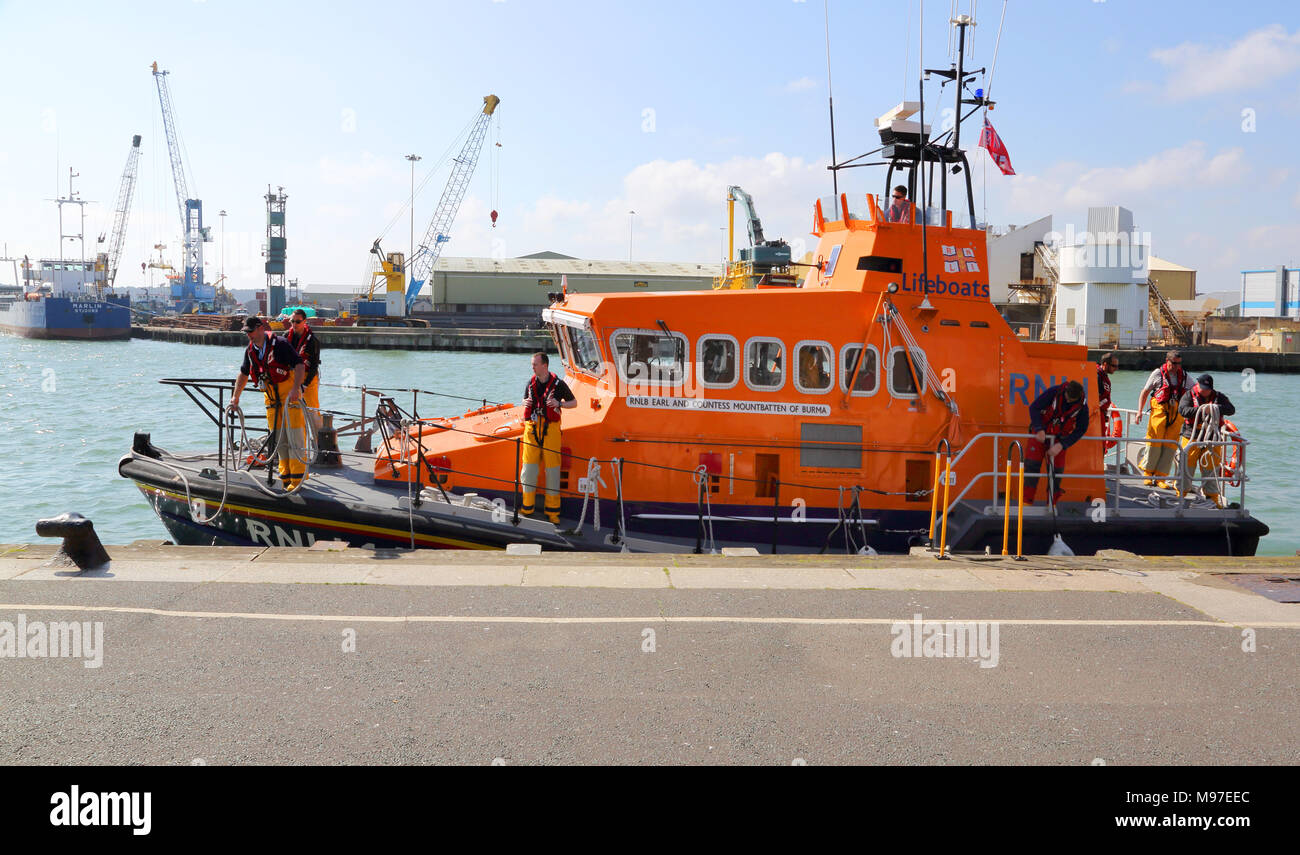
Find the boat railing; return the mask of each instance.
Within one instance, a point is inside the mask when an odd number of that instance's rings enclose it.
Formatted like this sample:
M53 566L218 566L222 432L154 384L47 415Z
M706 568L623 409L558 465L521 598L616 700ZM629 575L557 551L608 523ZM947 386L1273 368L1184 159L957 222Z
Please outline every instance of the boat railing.
M1175 473L1156 477L1161 480L1176 481L1180 493L1176 510L1180 514L1189 508L1189 496L1196 487L1204 487L1208 482L1231 483L1239 489L1239 499L1234 508L1223 509L1225 513L1244 514L1246 505L1246 484L1250 480L1245 470L1247 441L1243 439L1191 442L1185 447L1176 440L1152 440L1145 437L1125 437L1087 436L1080 438L1079 442L1116 442L1116 457L1122 461L1128 460L1128 444L1163 445L1175 448ZM951 460L953 468L969 453L975 458L973 451L987 440L992 452L991 467L987 470L974 473L951 501L954 506L966 499L975 487L987 482L992 485L991 508L996 509L1002 475L1000 465L1008 442L1027 442L1035 437L1031 433L985 432L972 437ZM1121 465L1112 470L1099 473L1053 473L1056 479L1081 481L1102 479L1108 487L1103 503L1110 505L1108 513L1120 515L1121 484L1140 484L1153 478L1135 468L1127 473ZM1209 453L1220 462L1214 474L1197 475L1186 471L1186 449L1198 448L1219 449ZM1236 462L1231 480L1223 475L1221 461L1236 452ZM1047 478L1045 472L1036 477Z

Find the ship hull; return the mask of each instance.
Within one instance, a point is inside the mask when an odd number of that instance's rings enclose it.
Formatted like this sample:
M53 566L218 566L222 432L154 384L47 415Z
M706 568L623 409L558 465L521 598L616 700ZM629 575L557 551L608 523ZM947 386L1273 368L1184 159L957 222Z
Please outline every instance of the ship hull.
M5 309L0 309L0 331L28 338L62 340L124 340L130 338L131 331L129 301L127 297L109 297L102 300L71 297L47 297L39 300L18 300Z
M183 462L153 449L144 443L145 454L130 454L119 463L119 473L135 482L174 542L183 545L219 545L308 547L319 541L341 541L358 548L502 549L513 543L537 543L547 550L618 551L624 542L614 537L621 509L614 499L599 500L601 528L596 528L595 500L584 509L582 499L564 498L558 527L527 517L514 524L512 493L478 492L481 501L496 502L496 511L462 507L457 496L450 505L427 501L411 510L406 503L407 491L363 486L369 480L366 468L315 471L302 491L289 495L253 487L246 477L224 485L215 455L197 463L192 457ZM774 516L756 514L751 506L712 504L706 509L690 504L625 501L621 510L628 549L639 552L706 552L727 547L754 547L761 552L855 554L867 547L880 553L904 553L928 542L929 512L865 508L842 517L832 508L809 508L797 517L786 508ZM1087 516L1088 506L1063 505L1056 521L1038 509L1024 518L1024 554L1045 554L1058 532L1074 553L1082 556L1113 548L1148 555L1252 556L1269 527L1245 512L1198 527L1185 520L1135 512L1099 525ZM947 534L936 532L953 552L1001 554L1002 519L964 508L950 516ZM339 502L334 496L347 494L359 497L358 490L366 490L365 501ZM1014 524L1009 545L1015 552Z

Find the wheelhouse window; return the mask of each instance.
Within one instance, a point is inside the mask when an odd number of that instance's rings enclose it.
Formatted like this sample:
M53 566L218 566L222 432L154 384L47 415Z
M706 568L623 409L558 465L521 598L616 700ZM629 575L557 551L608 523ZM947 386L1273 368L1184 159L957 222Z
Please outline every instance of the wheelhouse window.
M800 392L817 394L829 392L833 384L833 349L828 342L801 342L796 345L796 356L797 372L795 376L795 385Z
M568 334L569 351L571 360L570 365L577 370L595 376L599 376L601 369L602 360L598 342L589 330L571 327L564 327Z
M570 354L570 344L567 333L567 327L556 323L550 323L548 326L562 362L566 367L572 364L572 360Z
M889 356L889 387L891 395L898 398L919 398L916 385L916 378L920 381L922 395L926 387L925 371L925 353L918 349L910 349L911 367L902 347L891 349ZM915 380L912 374L915 370Z
M700 385L706 388L729 388L735 385L738 380L739 370L739 347L736 338L726 335L707 335L700 338L697 348L698 368L697 375Z
M759 391L771 391L779 389L784 385L784 345L781 340L774 338L751 338L746 342L745 357L745 382L749 388Z
M841 389L849 392L849 384L852 379L852 395L857 396L872 396L879 390L879 377L878 352L874 345L868 345L865 359L859 368L858 362L862 351L861 345L848 345L841 351Z
M685 337L678 333L666 333L656 330L619 330L612 337L613 350L620 375L625 381L662 385L675 385L683 382L687 363L687 343Z

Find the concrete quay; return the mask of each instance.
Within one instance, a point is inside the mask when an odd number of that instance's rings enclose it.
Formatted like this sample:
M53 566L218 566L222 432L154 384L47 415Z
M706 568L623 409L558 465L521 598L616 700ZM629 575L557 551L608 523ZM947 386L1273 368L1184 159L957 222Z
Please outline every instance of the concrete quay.
M1300 604L1270 600L1240 583L1300 577L1300 559L1141 558L1123 553L1014 562L994 557L852 556L512 555L466 551L179 547L139 542L109 548L112 564L86 574L53 562L54 543L0 547L0 625L48 626L75 621L103 625L96 663L67 658L0 658L0 762L8 764L658 764L1299 764ZM977 624L990 644L963 658L899 649L899 639L931 625L945 635Z
M437 350L514 353L528 353L543 350L554 354L554 344L546 330L423 328L325 327L312 327L324 347L337 349L414 350ZM147 326L132 326L132 338L205 345L242 346L248 341L243 332Z
M1185 365L1194 376L1204 372L1239 372L1246 369L1264 373L1300 373L1300 353L1274 353L1233 351L1216 348L1194 347L1153 347L1145 349L1118 349L1121 370L1150 371L1162 365L1169 349L1177 349L1184 354ZM1107 348L1089 348L1088 357L1091 362L1099 362L1104 355L1111 350Z

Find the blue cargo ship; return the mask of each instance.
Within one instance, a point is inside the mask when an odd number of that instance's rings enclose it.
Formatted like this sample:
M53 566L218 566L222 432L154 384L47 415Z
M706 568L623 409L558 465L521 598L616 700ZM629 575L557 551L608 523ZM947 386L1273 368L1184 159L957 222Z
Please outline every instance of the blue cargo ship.
M129 339L131 330L130 300L128 296L113 294L102 286L102 273L94 261L42 260L34 267L25 258L21 263L21 290L10 298L0 298L0 330L29 338L82 340Z

